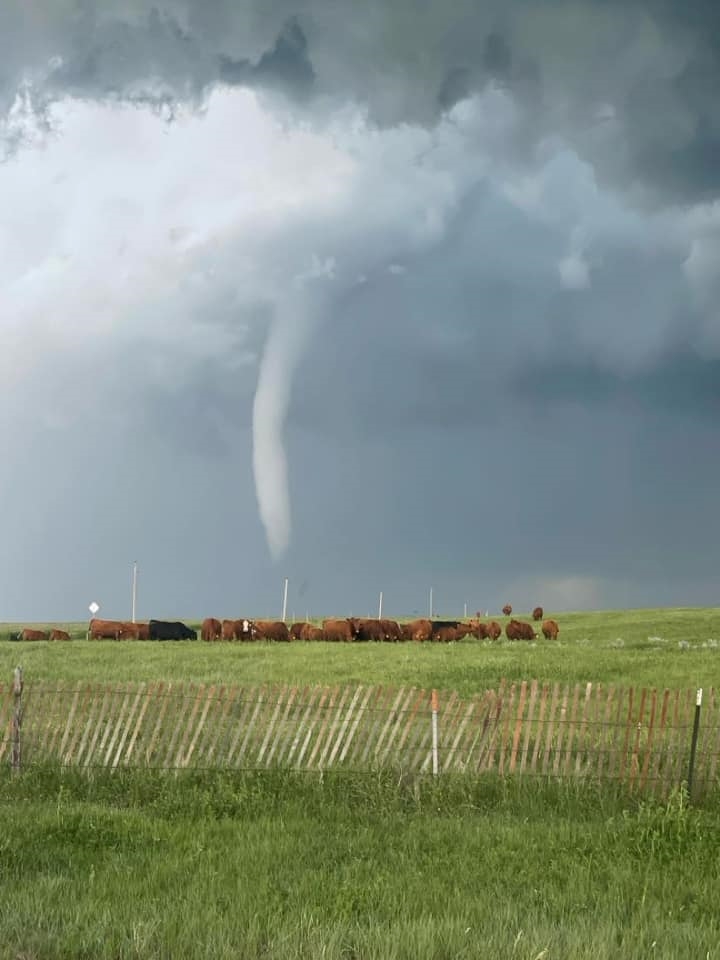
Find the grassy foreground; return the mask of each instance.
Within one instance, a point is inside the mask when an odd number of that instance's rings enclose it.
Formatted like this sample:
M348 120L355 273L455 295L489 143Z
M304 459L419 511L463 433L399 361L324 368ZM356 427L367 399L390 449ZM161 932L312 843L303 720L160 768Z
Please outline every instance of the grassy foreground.
M689 809L679 793L666 805L632 803L619 796L566 786L446 778L438 783L381 778L303 777L289 774L176 776L134 771L89 776L49 769L27 771L16 779L0 774L0 801L4 827L0 841L0 956L31 960L174 957L233 958L383 958L475 958L631 960L652 956L680 960L720 956L720 916L716 893L720 879L720 809Z
M312 684L359 683L415 686L425 688L454 689L464 696L498 684L499 680L537 679L544 682L596 682L657 687L717 686L720 681L720 609L638 610L555 615L562 629L557 643L541 638L533 643L500 641L494 644L467 639L454 645L422 644L292 644L288 645L176 643L88 642L83 639L67 644L0 642L0 683L9 681L15 664L23 664L27 681L59 679L74 681L188 681L249 684L274 683ZM84 637L85 624L59 624ZM14 625L0 626L0 638L6 637Z

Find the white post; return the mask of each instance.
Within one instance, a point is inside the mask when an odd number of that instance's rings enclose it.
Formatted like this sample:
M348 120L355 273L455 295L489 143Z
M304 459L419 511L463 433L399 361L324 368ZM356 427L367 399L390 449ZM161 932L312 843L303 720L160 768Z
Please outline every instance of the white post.
M136 598L137 576L137 561L133 561L133 566L132 595L132 623L136 623Z
M464 619L467 619L467 602L465 602L464 605Z
M429 599L429 615L432 620L433 614L433 589L431 586L430 590Z
M438 754L438 696L437 691L433 689L431 696L432 722L432 768L433 776L437 776L439 771Z
M287 601L288 587L288 578L286 577L284 581L284 593L283 600L282 619L284 623L286 620Z
M379 595L378 621L382 619L382 612L383 596L383 592L381 591Z

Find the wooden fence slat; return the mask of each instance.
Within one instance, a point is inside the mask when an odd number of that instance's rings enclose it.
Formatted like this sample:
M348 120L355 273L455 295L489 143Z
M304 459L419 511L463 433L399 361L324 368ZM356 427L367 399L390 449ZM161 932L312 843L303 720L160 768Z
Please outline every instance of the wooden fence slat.
M92 737L85 756L84 766L89 766L92 764L97 744L105 725L104 723L106 715L110 707L113 694L111 686L106 686L104 690L97 721Z
M73 732L68 744L64 755L62 759L63 764L68 765L73 764L73 755L83 733L84 728L83 721L86 717L86 713L92 700L92 685L88 683L84 687L84 692L79 707L79 711L77 719L73 727Z
M414 688L411 688L405 697L401 700L400 705L395 715L394 723L388 733L385 748L380 757L380 766L384 765L387 761L391 751L395 745L397 751L396 740L403 723L410 710L410 705L414 696Z
M562 746L567 723L567 710L570 693L570 689L569 684L564 685L557 727L557 742L555 746L553 761L553 775L557 777L559 775L562 752Z
M263 757L273 735L276 731L276 725L283 703L285 697L288 692L288 686L282 685L278 693L274 711L269 722L256 759L256 765L262 764Z
M71 733L73 722L80 698L81 690L81 683L75 684L75 690L68 713L62 737L59 744L58 755L61 762L63 757L65 748Z
M119 713L116 719L112 734L103 762L103 766L107 767L119 735L124 728L125 717L125 713L130 701L130 689L126 684L124 695L122 699Z
M196 718L205 694L205 684L198 685L190 714L186 723L186 727L180 742L173 764L175 768L181 768L185 767L185 758L191 739ZM190 701L188 698L188 705Z
M339 759L340 764L344 763L351 745L353 741L360 722L366 715L366 709L373 692L373 688L368 686L365 696L359 709L356 714L354 721L343 746Z
M323 744L323 739L335 706L336 700L340 690L340 686L338 685L331 690L329 701L326 708L312 751L308 760L308 768L312 768L316 757L320 748Z
M651 763L653 751L653 743L655 722L657 701L657 691L653 688L651 692L650 713L647 731L647 737L645 747L644 760L641 767L640 772L639 788L641 791L645 789Z
M42 712L43 718L47 720L46 733L42 745L42 753L50 757L54 756L54 751L58 736L59 724L55 722L56 714L56 708L62 705L65 699L68 688L64 682L58 681L56 685L55 695L50 700L50 706L44 708Z
M306 725L308 724L315 701L322 687L316 686L309 689L309 696L307 700L306 708L302 716L300 723L295 732L287 754L286 763L290 767L294 755L301 741L302 735Z
M530 767L531 774L537 774L538 770L538 761L540 757L540 751L545 731L545 715L548 703L550 692L549 684L544 683L540 697L540 706L537 725L537 729Z
M123 749L131 728L133 719L140 703L143 698L145 684L140 682L126 721L124 725L123 730L112 764L113 770L117 767ZM130 696L130 690L127 695Z
M454 769L462 769L466 762L466 758L457 750L465 731L477 707L476 701L472 701L468 704L462 704L463 718L457 726L457 730L452 743L447 751L441 768L446 771L452 769L454 761Z
M496 696L494 691L486 690L479 702L474 721L470 726L467 745L465 751L465 758L464 769L468 769L476 773L480 771L486 758L488 747L493 714Z
M617 688L617 695L614 721L611 728L611 747L608 759L608 778L616 781L620 781L619 770L621 761L619 744L622 740L625 730L626 696L629 692L627 688Z
M86 724L81 736L75 759L76 764L80 765L85 749L89 742L93 730L97 730L97 721L96 712L101 706L103 701L103 697L99 695L102 691L94 687L90 697Z
M543 758L542 772L543 776L549 774L551 768L552 746L552 741L556 716L556 712L559 700L560 684L556 681L552 687L552 692L545 733L545 748Z
M363 689L363 685L359 685L356 689L355 693L347 710L345 717L342 722L328 761L328 766L333 766L335 758L352 722L352 717Z
M577 713L579 700L580 688L580 684L575 684L573 692L571 711L567 731L567 735L565 755L563 767L563 774L568 775L570 771L572 757L577 748L575 740Z
M580 726L576 748L575 776L579 776L584 774L583 765L583 761L587 754L587 738L588 723L594 724L597 713L597 702L595 699L595 709L592 722L587 715L593 711L593 702L592 698L593 688L593 684L589 682L586 684L580 719Z
M486 755L484 768L488 773L493 769L496 744L500 735L503 713L506 709L505 697L506 687L506 682L504 678L501 678L500 684L494 700L494 708L493 713L490 719L490 734L488 740L488 747Z
M525 733L522 751L520 758L520 774L522 775L526 769L527 758L533 727L534 713L536 704L538 689L538 680L532 680L530 686L530 695L528 705L527 718L525 726Z
M325 769L325 763L333 744L333 740L347 699L350 694L351 687L347 684L342 690L342 692L339 703L334 708L331 721L327 729L327 733L318 762L318 769L322 770Z
M511 682L510 688L507 699L507 704L504 716L499 754L498 773L502 777L505 772L506 753L508 752L509 738L511 722L513 718L517 686L515 682Z
M147 764L154 755L162 727L162 724L169 700L169 694L172 688L172 683L166 684L161 682L156 689L155 694L155 698L158 703L158 710L155 724L146 749L145 759Z
M513 733L512 744L509 766L509 773L514 775L519 746L523 728L523 723L527 693L527 681L523 680L520 687L520 692L516 717L515 728Z
M124 764L127 765L133 753L138 736L146 713L153 697L155 690L155 686L152 682L148 684L143 684L142 695L142 704L124 759Z
M317 711L315 715L311 717L308 727L296 764L296 769L302 769L302 764L306 753L309 746L312 741L312 737L317 721L318 714L321 715L327 698L331 692L329 688L318 688L321 693Z
M227 733L227 729L229 725L228 716L232 704L242 692L242 687L233 687L228 690L225 685L221 685L218 690L215 708L213 712L213 721L216 727L215 735L208 744L207 752L204 759L204 764L209 767L222 736Z
M237 731L227 757L227 763L230 764L232 760L241 735L243 732L243 724L249 710L250 715L244 731L245 735L237 755L237 767L242 762L252 734L255 722L265 703L266 690L263 686L258 693L253 707L251 693L248 691L248 700L246 708L243 712L243 721L238 724Z
M299 689L296 685L290 688L288 697L276 738L266 759L266 766L270 766L273 757L277 753L277 766L281 765L282 757L287 747L292 740L295 728L295 724L290 718L293 713L297 700L299 707L302 701L302 692L299 702L298 697Z
M375 746L374 755L376 763L384 740L388 732L393 721L397 719L398 712L400 703L405 695L405 688L401 687L397 692L391 708L387 715L385 722L382 727Z

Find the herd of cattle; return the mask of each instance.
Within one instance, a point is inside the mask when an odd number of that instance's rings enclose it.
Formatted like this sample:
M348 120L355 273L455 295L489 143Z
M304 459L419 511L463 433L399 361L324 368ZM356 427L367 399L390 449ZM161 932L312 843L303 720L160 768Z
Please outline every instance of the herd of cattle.
M350 618L324 619L321 627L304 621L289 626L283 621L241 619L237 620L206 618L202 623L200 635L205 642L232 641L248 642L259 641L289 642L294 641L357 642L455 642L469 635L479 640L498 640L503 632L502 625L495 620L484 621L478 617L468 620L418 619L405 623L387 619ZM151 620L146 623L93 619L89 623L87 634L88 640L198 640L198 633L182 622ZM44 631L26 628L12 635L14 640L63 641L72 639L66 631L55 629ZM512 618L504 627L508 640L534 640L538 635L533 624ZM543 610L538 606L533 612L533 621L543 621L540 628L545 639L557 639L560 625L553 619L543 620ZM502 612L512 613L508 604Z

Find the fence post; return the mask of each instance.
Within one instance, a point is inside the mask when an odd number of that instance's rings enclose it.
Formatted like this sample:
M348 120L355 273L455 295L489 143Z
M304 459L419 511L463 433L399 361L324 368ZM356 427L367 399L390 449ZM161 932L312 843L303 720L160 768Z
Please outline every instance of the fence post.
M692 798L692 790L694 769L699 731L700 718L703 688L698 688L696 695L696 704L691 744L687 784L688 796L691 801Z
M20 730L22 722L22 714L23 710L22 703L23 679L23 672L22 667L18 666L14 669L13 686L13 692L14 702L12 722L11 743L11 765L14 773L19 771L21 763L21 747Z
M438 776L439 769L438 762L438 697L437 690L433 689L431 695L432 725L432 768L433 776Z

